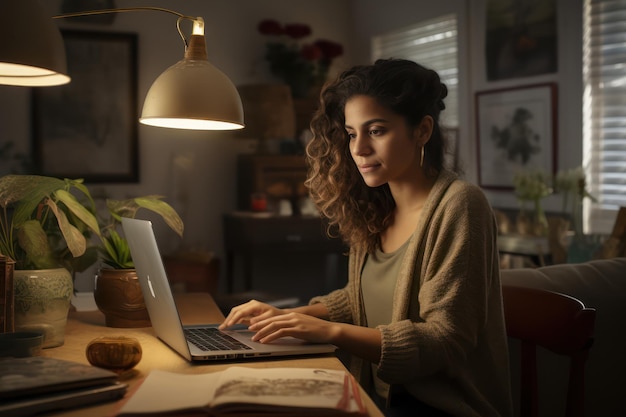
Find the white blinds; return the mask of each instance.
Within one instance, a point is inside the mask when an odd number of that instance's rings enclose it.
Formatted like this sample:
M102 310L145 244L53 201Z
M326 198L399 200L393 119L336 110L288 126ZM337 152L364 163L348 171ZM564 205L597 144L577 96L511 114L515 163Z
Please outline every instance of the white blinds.
M447 109L442 113L442 123L449 128L458 127L458 69L457 46L457 17L452 14L421 22L412 26L372 38L372 56L373 60L381 58L400 58L409 59L436 71L448 88L448 96L444 101Z
M626 205L626 0L584 0L583 65L584 94L583 101L583 164L586 170L590 193L598 199L598 203L592 203L587 199L585 207L586 219L585 230L594 233L607 233L611 231L618 208Z

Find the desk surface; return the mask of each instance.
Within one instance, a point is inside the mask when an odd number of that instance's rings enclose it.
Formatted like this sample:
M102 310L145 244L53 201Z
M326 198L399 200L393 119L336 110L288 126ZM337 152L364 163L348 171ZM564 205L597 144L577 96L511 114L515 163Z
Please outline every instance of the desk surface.
M182 373L208 373L222 370L233 364L191 364L156 338L151 327L128 329L105 327L103 314L97 310L86 312L71 312L68 319L64 345L56 348L44 349L42 355L88 364L85 354L86 345L96 337L122 335L138 339L142 347L143 355L133 375L123 381L129 384L129 390L153 369L159 369ZM176 295L180 315L184 324L195 324L221 321L224 317L210 296L204 293L189 293ZM301 358L261 360L245 362L237 362L237 365L260 368L269 367L318 367L330 369L345 369L339 359L332 355ZM112 402L86 408L80 408L52 414L55 416L96 417L108 417L114 415L120 403ZM370 398L362 391L370 416L382 416Z

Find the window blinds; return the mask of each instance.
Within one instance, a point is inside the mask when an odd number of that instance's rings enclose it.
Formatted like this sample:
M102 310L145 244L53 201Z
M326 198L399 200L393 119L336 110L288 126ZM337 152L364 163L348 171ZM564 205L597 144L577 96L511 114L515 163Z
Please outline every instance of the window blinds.
M586 171L589 192L598 200L595 204L586 198L585 205L586 220L585 231L593 233L609 233L614 223L617 210L622 206L626 206L626 0L584 0L583 42L583 165Z
M372 43L372 56L373 60L381 58L402 58L411 60L436 71L448 89L448 95L444 102L447 108L442 114L442 123L447 127L453 128L458 126L458 78L457 37L457 19L455 14L442 16L373 38Z

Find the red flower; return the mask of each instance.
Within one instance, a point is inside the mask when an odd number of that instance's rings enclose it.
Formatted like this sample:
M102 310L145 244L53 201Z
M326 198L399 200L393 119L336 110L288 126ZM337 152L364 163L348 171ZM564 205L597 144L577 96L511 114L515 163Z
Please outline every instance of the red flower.
M322 51L318 46L309 44L307 44L302 46L301 53L302 57L308 61L315 61L321 57L322 55Z
M266 44L265 58L272 74L290 86L294 97L305 97L311 92L312 88L321 86L326 80L333 59L343 54L343 45L332 41L323 39L312 42L305 43L305 38L312 34L310 25L299 23L293 23L282 25L277 20L265 19L258 24L258 29L261 34L273 37Z
M293 39L300 39L306 37L312 33L311 29L308 25L304 24L294 24L286 24L283 32Z
M322 54L326 59L331 60L343 54L343 46L333 41L320 39L313 44L320 49Z
M266 35L282 35L284 32L282 27L280 23L274 20L267 19L260 22L258 26L258 30L261 34Z

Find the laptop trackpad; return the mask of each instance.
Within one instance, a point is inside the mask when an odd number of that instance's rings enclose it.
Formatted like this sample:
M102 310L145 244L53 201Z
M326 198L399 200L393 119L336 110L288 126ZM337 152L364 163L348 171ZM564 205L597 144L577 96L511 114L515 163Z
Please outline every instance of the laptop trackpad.
M262 344L257 342L252 342L251 337L256 333L248 330L241 329L243 330L228 330L224 333L230 334L234 336L239 340L251 346L256 345L268 346L275 345L293 346L297 345L310 344L310 343L301 339L296 338L292 337L284 337L271 342L266 344Z

